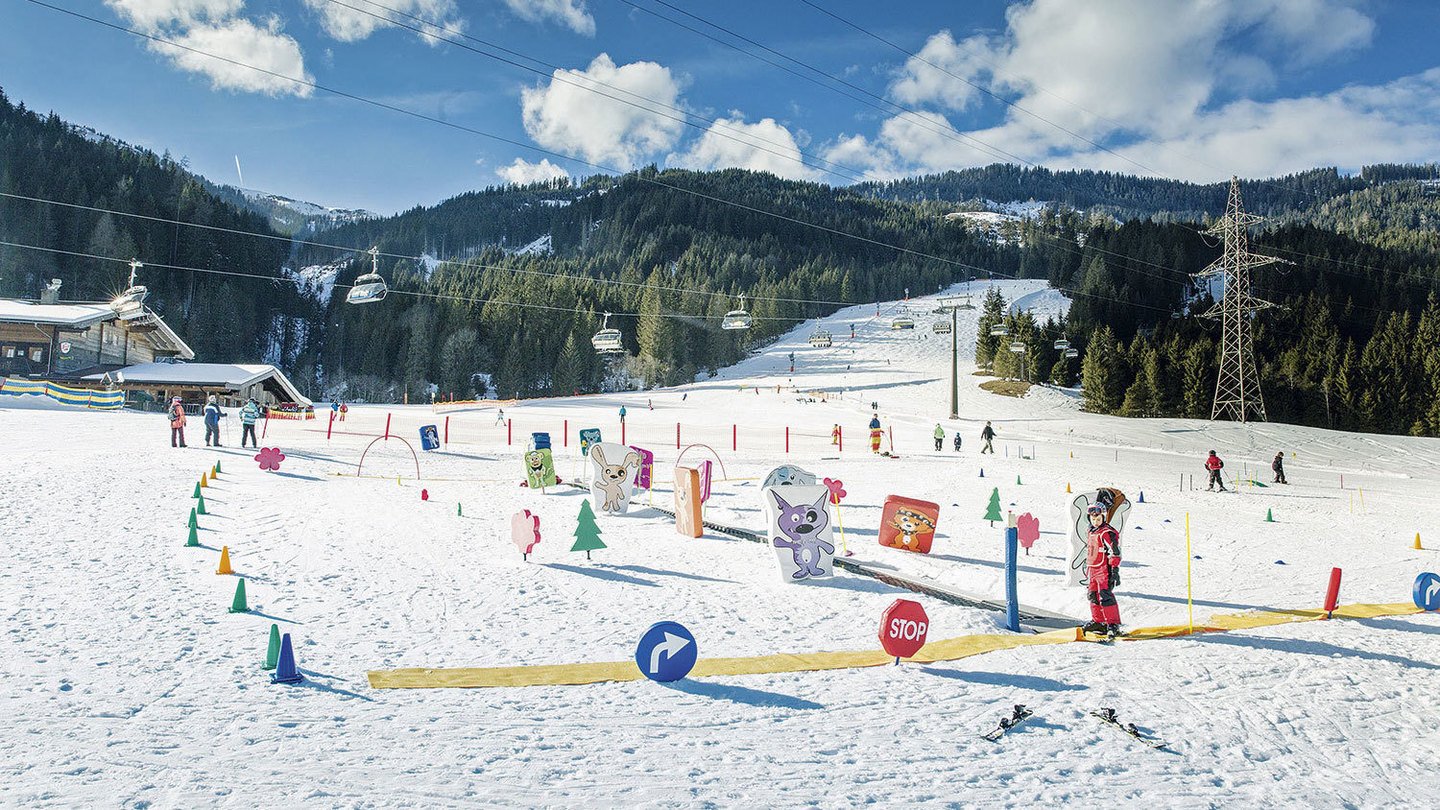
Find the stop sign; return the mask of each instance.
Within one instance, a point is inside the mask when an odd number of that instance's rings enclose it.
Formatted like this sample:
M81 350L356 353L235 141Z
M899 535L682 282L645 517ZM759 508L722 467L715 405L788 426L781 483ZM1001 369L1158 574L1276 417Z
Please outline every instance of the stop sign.
M923 607L918 602L902 599L898 599L883 612L879 635L881 644L886 653L897 658L906 658L914 656L924 646L928 629L928 617Z

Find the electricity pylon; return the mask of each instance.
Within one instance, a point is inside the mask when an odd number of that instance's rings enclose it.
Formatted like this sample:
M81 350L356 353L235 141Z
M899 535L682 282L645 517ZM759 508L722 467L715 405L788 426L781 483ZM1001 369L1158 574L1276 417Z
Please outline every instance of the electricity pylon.
M1260 217L1245 213L1242 208L1238 178L1232 177L1226 213L1211 225L1206 233L1223 238L1223 255L1196 276L1197 280L1219 276L1223 281L1223 293L1219 301L1201 316L1222 320L1219 369L1212 408L1212 421L1224 416L1246 423L1253 417L1261 421L1267 420L1254 349L1250 322L1252 314L1275 305L1251 295L1250 269L1283 261L1277 258L1249 252L1248 228L1264 220Z

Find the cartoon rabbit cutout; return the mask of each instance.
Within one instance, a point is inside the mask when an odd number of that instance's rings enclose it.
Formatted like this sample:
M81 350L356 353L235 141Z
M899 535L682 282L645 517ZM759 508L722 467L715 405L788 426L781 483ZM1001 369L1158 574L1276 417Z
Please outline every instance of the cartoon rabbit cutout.
M591 485L594 498L599 509L604 513L621 514L627 513L634 482L642 461L639 454L621 445L602 442L591 447L589 453L593 470ZM619 459L619 463L611 464L608 459Z
M770 514L770 527L772 543L786 581L800 581L831 576L833 572L833 558L835 549L831 534L831 518L828 511L829 491L827 487L787 485L769 488L764 491Z

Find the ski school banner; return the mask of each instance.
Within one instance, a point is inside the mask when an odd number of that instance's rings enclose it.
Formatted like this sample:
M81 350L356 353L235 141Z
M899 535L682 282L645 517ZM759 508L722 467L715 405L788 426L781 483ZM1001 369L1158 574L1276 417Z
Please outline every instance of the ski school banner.
M96 409L111 410L123 408L125 395L120 390L102 391L67 387L43 380L4 378L0 383L0 394L16 396L24 395L47 396L62 404Z
M315 419L314 407L307 407L303 412L299 411L283 411L277 408L269 408L267 418L281 420L279 419L302 420L311 420Z
M518 401L510 398L509 400L471 400L437 401L432 404L432 412L439 414L453 411L489 407L511 407Z

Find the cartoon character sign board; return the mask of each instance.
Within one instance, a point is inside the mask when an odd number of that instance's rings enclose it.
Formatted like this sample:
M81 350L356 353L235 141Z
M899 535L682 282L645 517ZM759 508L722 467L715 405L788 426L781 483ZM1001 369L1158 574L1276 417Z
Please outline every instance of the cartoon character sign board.
M700 502L707 502L711 494L711 489L713 477L713 461L706 459L701 461L699 469L700 475Z
M542 489L556 486L557 482L552 453L549 448L528 451L523 454L527 484L532 489Z
M602 441L600 428L589 428L587 429L582 429L578 431L582 456L588 456L590 448Z
M827 487L812 485L771 486L763 491L769 515L769 535L785 582L791 582L830 577L833 573L834 548L829 507L830 491Z
M654 452L635 446L631 446L629 449L640 455L641 461L640 468L636 478L636 489L650 490L652 486L652 477L654 462Z
M685 536L697 538L702 536L703 530L700 495L701 488L699 470L690 467L676 466L675 471L675 508L677 533Z
M815 475L798 467L787 465L783 465L771 471L767 476L764 482L763 487L798 485L805 486L812 486L816 484L817 480Z
M622 445L611 443L599 443L590 447L588 453L592 467L591 489L594 503L603 513L622 514L627 512L641 464L641 455Z
M422 448L425 451L432 451L438 449L441 443L436 425L425 425L419 429Z
M890 494L883 505L879 535L879 545L927 554L929 554L938 522L939 504Z
M1087 582L1087 540L1090 527L1087 511L1090 504L1098 502L1106 506L1108 517L1107 522L1123 537L1124 526L1131 504L1122 492L1113 488L1102 488L1098 490L1077 494L1070 505L1071 519L1070 551L1067 568L1067 585L1085 586Z

